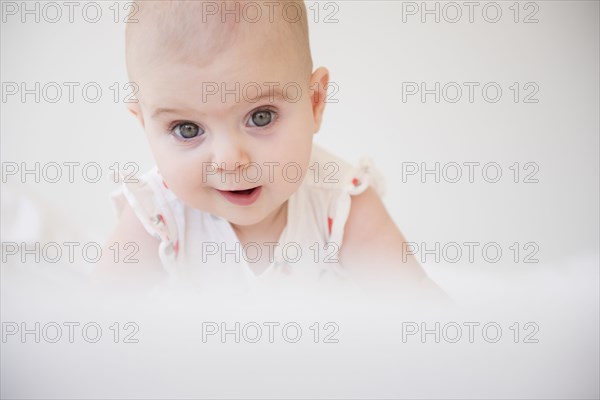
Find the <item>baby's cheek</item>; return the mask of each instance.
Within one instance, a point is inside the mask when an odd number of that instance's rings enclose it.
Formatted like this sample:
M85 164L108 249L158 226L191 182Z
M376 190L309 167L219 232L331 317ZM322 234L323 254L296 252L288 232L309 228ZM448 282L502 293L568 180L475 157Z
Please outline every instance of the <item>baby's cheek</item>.
M185 173L185 165L182 165L166 154L162 152L155 152L155 159L158 170L163 180L165 186L176 194L178 195L186 192L187 188L190 184L189 179L189 175Z
M172 177L177 167L177 158L175 153L169 148L169 145L163 138L151 137L149 139L149 144L157 166L162 176L172 182Z
M170 187L172 191L181 196L188 196L196 191L200 186L201 179L200 175L193 172L184 173L180 169L179 172L173 170L169 170L163 177L167 183Z
M172 184L168 184L170 190L174 193L177 198L190 207L206 211L211 211L211 203L213 200L209 193L210 188L205 185L199 184L199 177L192 176L176 175L171 180Z

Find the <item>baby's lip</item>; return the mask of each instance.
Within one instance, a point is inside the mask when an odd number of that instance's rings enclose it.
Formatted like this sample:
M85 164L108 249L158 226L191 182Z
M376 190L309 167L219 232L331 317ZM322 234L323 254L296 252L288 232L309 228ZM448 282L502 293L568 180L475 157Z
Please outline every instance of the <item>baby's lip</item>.
M222 196L231 203L238 206L249 206L253 204L257 200L260 195L262 190L262 186L252 188L235 191L224 191L217 189L220 195Z
M214 188L217 190L223 192L233 192L246 191L256 189L260 187L260 186L261 185L247 188L242 188L226 189L222 189Z

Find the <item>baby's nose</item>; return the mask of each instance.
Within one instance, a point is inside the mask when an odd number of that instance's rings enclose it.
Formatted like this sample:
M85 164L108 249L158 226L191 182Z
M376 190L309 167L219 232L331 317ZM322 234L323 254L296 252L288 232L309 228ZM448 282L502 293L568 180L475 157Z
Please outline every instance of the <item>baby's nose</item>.
M214 140L212 152L212 161L216 164L218 171L232 171L236 170L250 162L246 146L243 139L238 132L224 134Z

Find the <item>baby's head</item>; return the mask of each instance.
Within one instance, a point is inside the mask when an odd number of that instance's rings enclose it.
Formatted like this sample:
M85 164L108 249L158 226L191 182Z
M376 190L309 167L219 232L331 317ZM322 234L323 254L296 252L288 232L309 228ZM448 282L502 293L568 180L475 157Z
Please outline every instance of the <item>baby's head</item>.
M131 108L144 127L159 170L169 188L189 206L223 217L236 225L251 225L263 220L276 212L299 187L308 168L313 135L320 127L328 78L327 69L320 68L313 72L308 36L306 10L302 1L247 2L239 1L142 1L136 3L140 8L132 17L139 21L128 23L126 37L126 53L129 78L139 86L138 101ZM229 192L256 188L250 195Z

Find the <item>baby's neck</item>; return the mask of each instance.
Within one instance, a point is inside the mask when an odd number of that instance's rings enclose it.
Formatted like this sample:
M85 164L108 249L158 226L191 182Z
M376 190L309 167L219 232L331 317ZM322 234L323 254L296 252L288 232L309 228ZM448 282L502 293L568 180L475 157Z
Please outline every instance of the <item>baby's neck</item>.
M287 200L284 204L264 219L258 223L253 225L239 225L231 224L232 227L238 239L243 246L251 242L261 243L268 242L277 242L280 236L287 224L287 212L288 204Z

